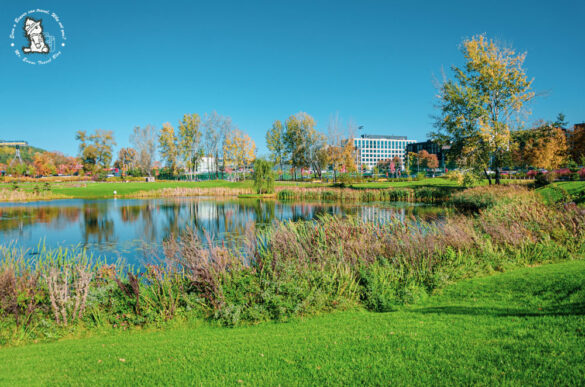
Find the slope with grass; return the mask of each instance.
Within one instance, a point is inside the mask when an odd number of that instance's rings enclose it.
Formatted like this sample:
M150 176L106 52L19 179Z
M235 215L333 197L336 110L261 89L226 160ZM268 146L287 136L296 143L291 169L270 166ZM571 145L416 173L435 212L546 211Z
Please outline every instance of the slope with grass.
M62 384L205 384L251 385L362 384L440 385L465 384L550 384L578 385L585 379L585 261L575 261L525 269L461 282L448 287L422 304L403 308L393 313L375 313L360 311L341 312L282 324L265 324L227 329L197 321L189 322L161 331L141 331L109 333L101 337L62 340L55 343L0 349L0 385Z

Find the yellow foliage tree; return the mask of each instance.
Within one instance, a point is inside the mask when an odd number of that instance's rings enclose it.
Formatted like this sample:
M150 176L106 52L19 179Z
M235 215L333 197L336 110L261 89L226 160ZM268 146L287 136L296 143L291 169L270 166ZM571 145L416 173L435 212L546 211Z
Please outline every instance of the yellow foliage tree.
M225 139L223 153L224 161L227 165L231 165L237 171L242 171L242 177L245 173L247 168L255 159L256 147L254 141L245 133L238 129L235 129L228 134Z

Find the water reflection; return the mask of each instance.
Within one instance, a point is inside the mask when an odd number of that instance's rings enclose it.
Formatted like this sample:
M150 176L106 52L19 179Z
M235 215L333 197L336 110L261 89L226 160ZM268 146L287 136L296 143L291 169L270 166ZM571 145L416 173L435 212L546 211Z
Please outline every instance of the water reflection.
M180 198L176 199L151 199L67 200L47 202L0 204L0 244L14 242L23 247L35 249L41 239L48 248L80 244L96 255L112 258L122 257L131 263L137 263L143 254L145 243L160 253L160 246L163 240L189 226L199 231L203 235L206 231L215 240L235 241L243 235L248 224L252 221L260 230L276 220L306 220L325 215L353 215L367 221L384 222L394 218L402 220L408 217L433 218L444 216L445 209L405 203L371 203L361 205L332 203L292 203L256 200L214 200L210 198Z

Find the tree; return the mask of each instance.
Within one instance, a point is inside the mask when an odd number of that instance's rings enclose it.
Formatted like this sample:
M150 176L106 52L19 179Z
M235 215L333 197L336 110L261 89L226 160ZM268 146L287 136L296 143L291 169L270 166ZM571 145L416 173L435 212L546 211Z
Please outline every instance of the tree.
M175 175L178 171L178 143L174 128L168 123L164 123L158 137L159 147L160 154L166 165L170 170L172 175Z
M152 176L152 172L153 164L155 161L156 152L157 132L154 126L150 125L146 125L145 127L135 126L130 137L130 141L136 151L136 167L141 170L142 173Z
M273 165L268 161L261 159L256 159L254 163L254 170L253 175L254 185L255 189L258 194L265 194L274 192L274 173L272 169Z
M273 124L271 129L266 133L266 139L267 147L270 152L271 156L271 160L277 165L279 165L281 172L283 169L283 163L286 156L286 152L285 135L284 128L280 120L276 120Z
M569 149L571 157L573 161L581 165L585 164L585 125L581 124L582 125L575 125L573 130L571 134L570 147Z
M487 171L490 167L494 169L496 185L500 183L500 171L511 145L510 129L514 118L520 112L524 105L534 97L531 87L532 81L527 79L523 66L525 54L516 54L512 49L498 47L493 41L487 39L483 34L463 42L462 52L466 62L463 68L453 67L454 79L446 80L441 86L439 92L439 101L440 115L436 121L437 132L431 136L443 144L447 143L451 145L450 152L456 156L460 165L467 165L483 172L491 185L492 182Z
M57 170L52 156L50 152L44 152L42 153L38 152L34 154L33 164L37 176L48 176L56 174Z
M559 113L555 121L552 125L557 128L566 129L568 122L566 121L566 117L563 113Z
M78 131L76 134L76 140L80 141L79 150L81 160L84 170L93 174L99 169L108 169L113 156L113 148L116 144L112 131L97 129L93 135L88 136L86 131Z
M238 129L235 129L229 133L225 141L223 155L225 162L233 165L235 169L242 172L242 178L245 173L245 168L254 161L256 148L254 141L245 133Z
M296 181L296 173L297 169L309 168L312 164L317 155L318 144L322 138L315 130L315 121L311 116L304 112L300 112L290 116L285 123L284 142L286 152L289 156L293 171L293 177Z
M327 133L327 147L329 164L333 170L334 174L334 181L336 181L338 173L356 171L357 167L355 163L355 147L353 141L355 126L351 121L344 127L341 119L337 113L336 115L330 117Z
M127 148L121 148L118 153L118 157L114 165L117 168L121 171L122 176L126 175L130 169L135 168L136 164L137 154L135 149L129 147Z
M537 168L554 169L558 168L564 164L567 158L568 147L565 134L561 129L550 124L545 123L533 129L515 132L514 135L516 146L512 154L512 159L516 165L523 167L533 166Z
M225 141L227 134L233 129L232 121L230 117L220 115L214 111L210 115L206 114L204 118L204 122L203 126L205 130L204 143L204 149L207 156L212 158L212 167L219 179L219 171L225 169L225 161L221 156L224 146ZM222 159L222 165L218 164Z
M327 169L330 164L330 160L329 156L328 147L326 144L322 144L320 148L317 150L316 157L314 161L314 169L317 174L319 179L323 178L322 177L322 170Z
M179 140L178 144L179 148L179 153L184 161L184 165L190 173L191 177L193 178L198 165L203 153L201 145L201 135L200 127L201 121L199 115L195 113L196 114L185 114L179 124Z

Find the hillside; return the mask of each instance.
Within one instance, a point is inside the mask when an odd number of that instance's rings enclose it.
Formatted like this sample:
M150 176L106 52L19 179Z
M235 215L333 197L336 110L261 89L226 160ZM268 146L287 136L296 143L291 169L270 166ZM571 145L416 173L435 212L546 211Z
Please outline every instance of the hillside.
M29 163L33 161L34 154L38 152L42 153L46 151L44 149L33 146L22 146L20 150L22 160L26 163ZM5 146L0 146L0 164L8 164L14 157L16 151L15 147Z

